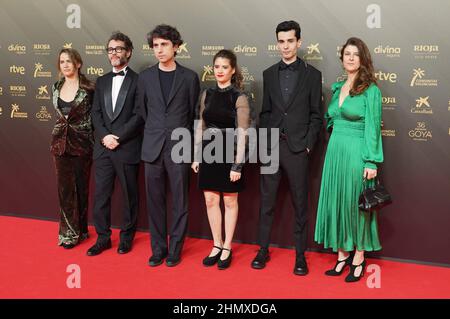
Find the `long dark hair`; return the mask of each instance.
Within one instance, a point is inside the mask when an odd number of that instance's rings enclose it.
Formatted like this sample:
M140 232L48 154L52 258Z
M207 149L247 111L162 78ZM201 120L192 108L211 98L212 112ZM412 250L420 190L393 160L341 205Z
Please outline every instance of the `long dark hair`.
M231 80L232 85L241 90L243 89L243 76L238 65L237 64L237 58L235 54L230 50L222 49L216 53L213 59L214 64L217 58L224 58L229 60L230 64L231 67L235 69L235 72L232 77Z
M361 39L354 37L350 37L343 46L340 53L340 58L343 62L344 51L347 46L351 45L357 47L359 54L360 63L360 67L356 76L354 80L353 85L349 93L352 96L358 95L360 94L369 87L371 83L377 83L375 77L373 64L369 49L365 43Z
M66 53L69 57L71 61L74 65L80 64L80 68L78 70L78 75L80 82L80 87L88 91L94 91L95 89L95 83L89 80L81 71L82 65L83 67L83 62L81 56L77 50L70 48L64 48L62 49L61 49L58 55L57 67L59 72L59 77L61 78L62 77L62 73L60 67L60 62L59 62L61 54Z

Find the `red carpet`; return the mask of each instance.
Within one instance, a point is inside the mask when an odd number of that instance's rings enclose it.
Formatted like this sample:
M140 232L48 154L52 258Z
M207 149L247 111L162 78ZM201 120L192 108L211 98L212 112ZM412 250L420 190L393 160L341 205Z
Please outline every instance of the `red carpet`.
M381 288L369 288L365 281L372 274L367 274L362 281L352 284L344 283L344 277L330 278L323 275L324 271L334 264L334 256L330 254L306 253L311 273L305 277L299 277L292 274L294 250L272 248L272 259L264 270L254 270L249 267L257 249L256 245L237 244L233 246L234 259L231 268L220 272L216 267L206 268L200 262L209 251L212 242L208 240L188 238L185 244L182 263L176 267L169 268L164 265L154 268L147 266L150 250L148 233L138 232L132 252L125 255L118 255L116 251L118 243L118 230L113 231L113 248L95 257L86 256L86 251L95 241L95 230L90 228L91 238L70 251L57 246L58 223L46 221L0 216L1 241L0 258L1 262L0 281L0 298L186 298L218 298L222 299L233 298L275 298L417 298L450 298L450 268L418 265L381 260L368 260L368 264L374 264L381 267ZM65 271L69 264L78 264L81 270L81 288L69 289L65 283L70 274Z

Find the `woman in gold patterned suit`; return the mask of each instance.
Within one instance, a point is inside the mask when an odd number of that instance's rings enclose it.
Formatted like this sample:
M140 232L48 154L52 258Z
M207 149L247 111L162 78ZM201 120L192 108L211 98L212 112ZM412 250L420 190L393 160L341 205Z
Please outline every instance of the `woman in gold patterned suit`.
M67 249L73 248L77 244L88 237L87 219L89 179L92 161L93 139L93 127L91 121L91 108L94 89L94 84L81 73L82 61L80 54L75 49L65 48L60 51L58 58L58 68L61 78L52 86L53 102L56 112L56 122L52 133L51 152L53 154L56 171L59 202L59 220L60 218L58 244Z

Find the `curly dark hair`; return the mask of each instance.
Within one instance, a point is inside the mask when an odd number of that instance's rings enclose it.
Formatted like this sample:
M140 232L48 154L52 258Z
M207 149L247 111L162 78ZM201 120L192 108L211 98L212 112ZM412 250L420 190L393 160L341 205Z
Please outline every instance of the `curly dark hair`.
M301 37L301 29L299 23L295 21L291 20L288 21L284 21L278 24L278 25L276 28L276 35L278 40L278 33L281 32L286 32L294 29L296 38L298 41Z
M215 62L217 58L224 58L229 60L230 64L231 67L235 69L235 73L233 75L231 79L231 83L238 89L242 90L243 88L243 76L238 65L237 64L237 58L235 54L230 50L222 49L216 53L213 59L213 63Z
M126 49L126 50L131 52L130 57L128 58L128 62L129 61L132 55L132 50L134 49L133 44L131 40L128 36L123 33L119 31L114 31L110 37L107 42L106 47L108 47L108 45L111 40L120 41L124 42Z
M147 40L150 47L151 48L153 48L153 41L155 38L159 38L167 40L169 40L172 42L173 46L179 46L183 44L183 41L180 34L176 28L169 25L164 24L160 24L155 27L152 31L147 34ZM175 54L176 56L176 51Z
M353 85L349 93L352 96L358 95L365 91L369 87L371 83L377 83L376 78L374 73L374 69L372 60L369 49L365 43L361 39L354 37L350 37L343 46L340 53L340 60L343 61L343 57L345 48L350 45L357 47L359 54L360 63L360 67L358 72L354 80Z

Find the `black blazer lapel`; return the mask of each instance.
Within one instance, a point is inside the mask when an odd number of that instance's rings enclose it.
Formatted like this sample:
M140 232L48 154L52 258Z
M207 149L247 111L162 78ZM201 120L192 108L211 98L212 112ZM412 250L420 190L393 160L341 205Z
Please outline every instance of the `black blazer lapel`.
M118 117L122 110L130 87L132 82L131 73L130 75L131 70L128 70L124 80L119 91L118 97L117 98L115 107L111 121L113 121Z
M167 106L169 106L171 101L174 97L181 86L183 82L183 75L184 71L182 66L180 66L177 62L177 68L176 66L175 74L173 82L169 96L169 98L167 102Z
M283 109L284 101L282 95L280 84L279 75L279 67L277 63L276 65L273 69L273 72L272 77L273 81L272 85L274 85L274 89L272 90L274 93L275 94L274 99L276 101L280 101L280 103L275 103L284 113L284 107Z
M296 89L294 92L286 105L286 109L288 109L292 104L297 95L299 94L303 87L308 76L309 70L306 63L304 61L300 60L301 62L299 68L299 76L297 84Z
M113 119L112 100L112 73L111 73L106 76L105 80L104 95L104 100L105 110L108 116L111 120Z

